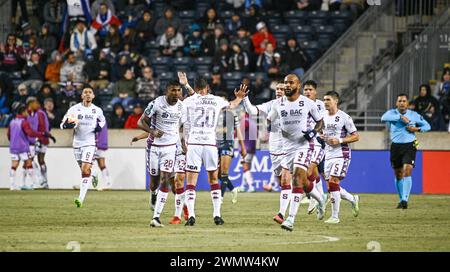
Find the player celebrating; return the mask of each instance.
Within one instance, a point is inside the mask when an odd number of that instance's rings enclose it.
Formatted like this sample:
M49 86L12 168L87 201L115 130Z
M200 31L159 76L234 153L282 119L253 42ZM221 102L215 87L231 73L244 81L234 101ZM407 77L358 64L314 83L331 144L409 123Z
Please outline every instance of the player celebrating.
M81 170L81 181L79 197L75 199L75 203L78 208L82 207L86 194L93 179L91 173L92 163L96 149L96 133L100 132L106 123L102 109L93 104L92 102L95 97L92 87L88 86L83 88L81 96L82 102L75 105L70 108L65 115L60 126L63 129L74 129L73 145L75 158Z
M282 163L282 186L288 186L290 182L290 176L289 172L293 173L293 187L291 195L289 216L281 225L282 228L292 232L295 219L300 202L303 197L304 191L318 201L318 219L322 219L324 215L324 200L315 187L313 182L309 182L307 178L307 169L310 163L312 152L313 141L316 136L317 132L321 130L323 125L323 118L317 108L316 104L308 98L300 94L301 86L301 82L295 74L289 74L284 78L285 90L285 96L276 100L267 119L273 120L278 116L280 119L280 124L283 140L283 145L285 154ZM308 118L313 118L316 123L314 129L308 130Z
M22 160L24 164L25 174L23 182L23 188L27 188L27 176L31 184L31 188L33 188L34 173L32 163L32 157L30 152L29 137L32 137L41 139L44 137L49 137L55 142L55 138L50 133L46 132L39 132L32 129L30 124L27 120L28 113L26 105L21 104L16 104L17 106L16 112L17 114L8 127L7 134L8 140L10 141L11 167L9 176L10 178L10 190L19 190L20 188L15 185L16 170L21 160Z
M253 185L254 181L251 173L251 169L253 158L255 157L256 149L257 129L257 125L252 118L249 113L244 113L244 117L241 122L241 129L244 133L244 142L245 146L246 154L242 159L242 163L243 171L242 179L240 187L240 191L245 192L245 184L247 184L248 188L247 192L251 193L256 191Z
M216 144L216 127L220 111L226 107L234 108L239 104L240 100L236 98L234 101L228 102L217 96L209 94L209 86L204 78L200 77L195 80L194 87L198 95L185 102L186 115L191 118L187 142L188 148L186 156L187 161L186 164L187 179L186 194L186 203L188 210L189 218L185 226L193 226L195 223L195 201L196 195L195 188L197 181L199 172L203 163L208 173L208 179L211 186L211 196L214 208L213 217L216 225L220 225L224 224L220 211L221 206L220 187L218 183L217 169L218 161L218 152ZM238 92L246 92L247 86L241 85Z
M281 184L281 162L284 155L283 150L283 143L278 115L276 115L270 122L269 147L270 157L272 165L272 173L270 181L270 187L274 182ZM279 82L276 86L276 99L267 102L256 106L252 105L247 95L244 99L244 107L247 112L252 115L256 115L262 113L267 116L271 111L272 107L276 101L284 95L285 91L285 87L283 82ZM288 207L291 193L291 186L290 181L286 185L281 185L282 190L280 194L280 209L278 214L273 219L281 224L284 220L284 216Z
M380 121L385 122L389 125L392 144L391 143L390 156L391 163L396 179L396 188L400 199L397 208L407 209L409 197L412 186L412 179L411 175L415 159L417 143L415 133L418 132L425 132L430 130L430 126L428 122L424 120L422 116L415 112L408 109L408 96L405 94L398 94L396 104L396 109L392 109L383 114Z
M323 164L324 153L324 149L323 142L320 138L316 137L314 140L314 148L311 159L311 163L308 168L307 173L308 180L315 183L316 188L322 196L324 195L322 182L319 173L319 165ZM320 113L324 115L325 110L325 106L323 102L317 98L317 84L314 80L309 80L304 83L303 94L307 97L315 102ZM315 199L311 198L310 199L308 210L308 214L312 214L316 207L316 203ZM315 124L314 120L310 117L308 124L308 129L314 128Z
M325 126L323 130L323 138L326 143L325 154L325 177L328 183L328 190L331 197L332 209L332 215L325 223L335 224L340 222L339 217L339 212L341 196L352 204L352 210L355 217L359 215L359 196L353 196L340 186L340 182L345 178L351 159L351 151L348 144L359 140L359 136L352 119L348 114L338 109L339 95L334 91L330 91L325 94L324 99L325 106L327 110L324 117Z
M150 150L150 171L151 179L155 179L159 180L159 190L153 216L150 225L152 227L164 227L160 220L160 216L166 203L170 184L170 178L174 168L176 149L176 145L179 139L179 134L180 122L184 124L183 115L183 105L179 98L182 92L180 83L177 81L172 81L167 84L165 96L161 96L149 103L144 113L138 123L139 127L150 134L153 139Z
M97 148L94 156L97 162L99 168L102 174L104 184L97 189L100 191L107 190L111 189L112 185L108 169L106 168L105 157L105 152L107 151L108 147L108 127L106 122L105 124L101 131L97 133L96 138L97 139L96 146Z

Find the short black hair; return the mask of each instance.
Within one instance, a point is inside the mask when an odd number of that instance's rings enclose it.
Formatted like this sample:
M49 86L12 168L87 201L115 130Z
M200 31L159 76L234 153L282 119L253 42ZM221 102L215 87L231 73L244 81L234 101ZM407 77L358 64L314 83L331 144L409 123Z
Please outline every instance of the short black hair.
M313 80L308 80L303 83L304 86L309 85L311 86L315 89L317 89L317 82L316 82Z
M180 86L181 88L181 85L179 81L177 80L171 80L167 83L166 87L166 91L167 90L170 88L168 87L175 86L175 87Z
M397 99L400 97L404 96L404 98L405 96L407 100L409 100L409 96L405 93L401 93L397 95Z
M339 94L335 91L329 91L324 95L327 96L331 96L338 100L339 102L340 98Z
M200 90L206 88L208 86L208 82L207 81L204 77L200 76L196 78L194 82L194 88L198 90Z

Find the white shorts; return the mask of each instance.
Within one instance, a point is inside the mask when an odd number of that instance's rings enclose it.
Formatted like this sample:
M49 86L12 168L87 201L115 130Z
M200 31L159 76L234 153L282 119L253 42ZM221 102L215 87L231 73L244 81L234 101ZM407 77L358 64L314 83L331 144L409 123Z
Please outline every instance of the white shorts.
M248 164L251 164L255 155L254 153L247 153L245 157L243 159L244 162Z
M95 154L95 159L104 158L105 158L105 154L107 150L100 149L96 149Z
M208 145L189 145L188 150L186 156L186 171L195 172L200 172L202 164L202 161L205 166L206 171L215 171L218 167L218 150L216 146Z
M177 155L176 153L175 163L175 167L174 172L177 173L185 173L186 161L186 155L182 153L178 153Z
M166 146L156 146L152 145L150 149L149 157L150 175L155 176L159 176L161 171L163 172L172 173L174 169L176 149L176 145Z
M346 158L334 158L330 159L326 159L324 169L325 167L325 177L328 181L331 176L343 178L345 177L348 170L348 168L350 164L350 159Z
M17 153L19 154L11 153L10 152L11 158L11 160L16 161L25 161L31 159L32 159L32 157L30 153L24 152L22 153Z
M29 148L30 151L29 151L31 158L34 158L36 154L36 147L34 145L30 145Z
M35 146L35 152L38 153L46 153L48 148L48 145L45 145L42 144Z
M285 156L281 154L279 155L270 154L271 164L272 162L272 167L271 171L276 175L274 176L280 176L282 168L281 163L284 157Z
M75 158L78 162L82 161L81 162L92 164L92 162L93 162L96 150L96 147L94 146L83 146L85 147L74 148L74 154Z
M289 170L292 174L294 170L294 168L301 168L305 170L308 168L311 162L311 158L313 151L313 149L309 148L300 148L296 151L287 153L284 157L281 163L282 168Z
M311 157L311 163L315 163L315 164L319 165L324 158L325 152L323 151L325 150L320 147L322 146L314 146L314 148Z

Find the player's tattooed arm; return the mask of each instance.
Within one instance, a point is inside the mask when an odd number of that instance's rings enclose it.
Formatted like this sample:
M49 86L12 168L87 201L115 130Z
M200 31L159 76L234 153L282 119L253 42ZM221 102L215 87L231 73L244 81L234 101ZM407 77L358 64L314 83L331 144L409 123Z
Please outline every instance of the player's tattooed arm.
M187 78L186 73L182 72L178 72L177 74L179 79L180 84L187 89L189 97L190 96L192 96L195 92L195 90L190 86Z

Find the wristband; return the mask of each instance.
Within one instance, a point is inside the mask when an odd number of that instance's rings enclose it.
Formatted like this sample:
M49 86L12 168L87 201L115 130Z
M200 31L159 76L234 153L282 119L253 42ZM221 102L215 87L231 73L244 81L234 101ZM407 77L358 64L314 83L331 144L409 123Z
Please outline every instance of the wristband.
M343 143L343 139L341 138L339 138L339 143L342 144Z

